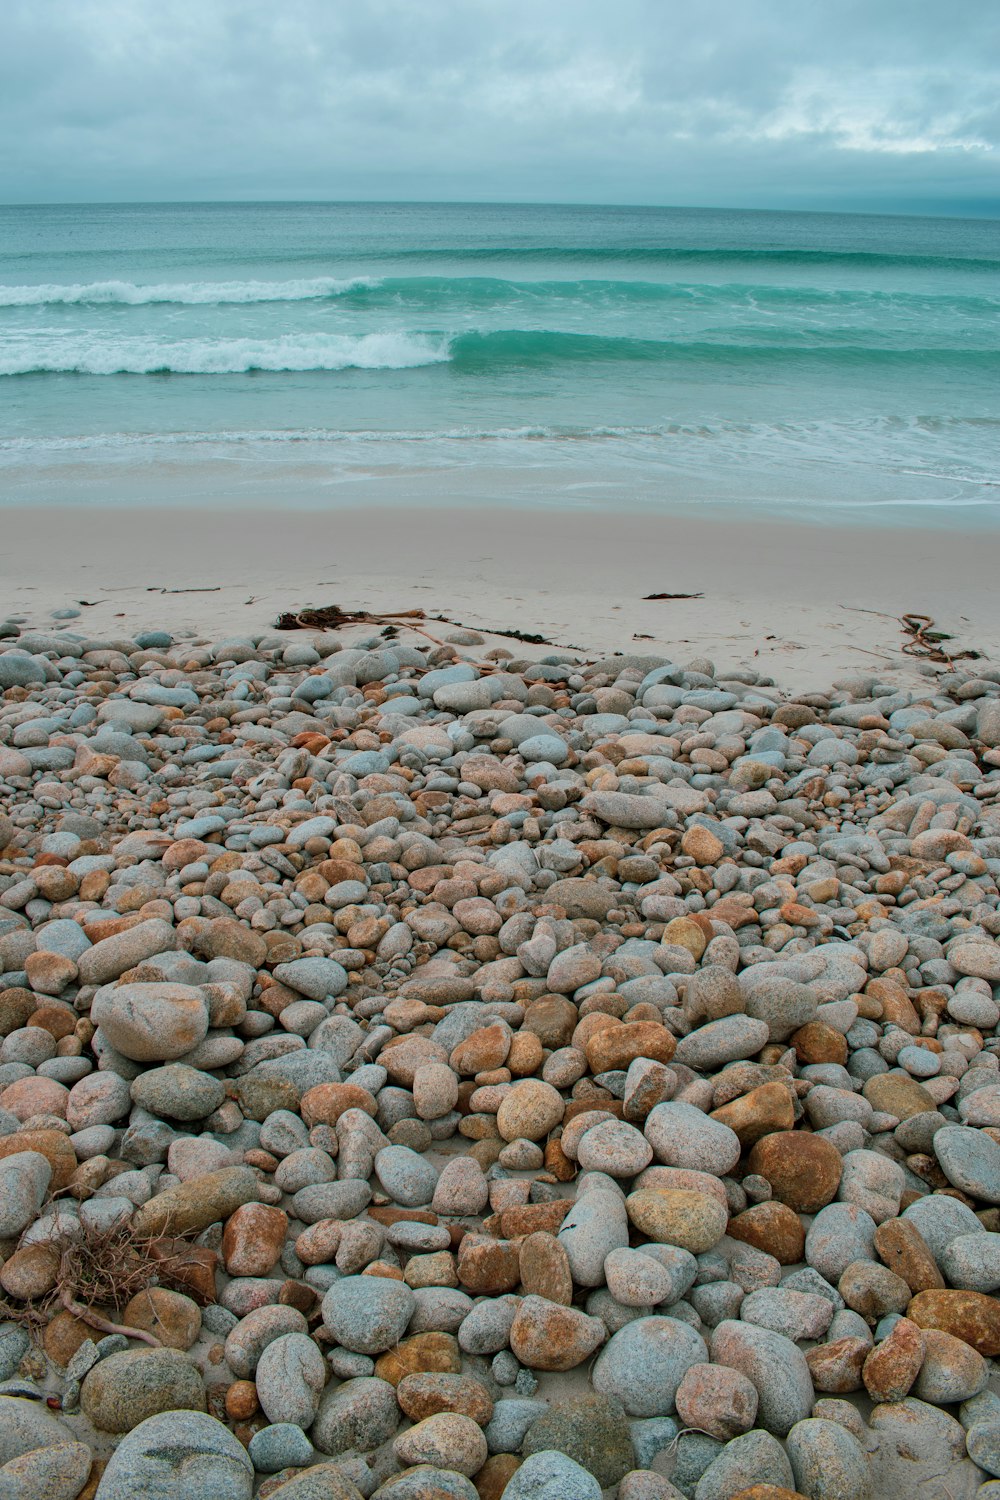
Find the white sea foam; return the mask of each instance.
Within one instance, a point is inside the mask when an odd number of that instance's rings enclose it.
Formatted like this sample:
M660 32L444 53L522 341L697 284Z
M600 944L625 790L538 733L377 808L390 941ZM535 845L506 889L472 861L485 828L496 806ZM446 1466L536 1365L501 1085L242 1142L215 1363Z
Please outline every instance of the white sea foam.
M360 277L345 279L323 277L280 282L262 281L199 282L141 285L128 281L112 280L81 284L0 285L0 307L56 305L99 305L114 304L135 306L160 303L194 305L235 304L307 301L340 296L358 289L370 289L379 286L378 278Z
M256 371L333 371L347 369L404 369L445 362L451 357L447 338L396 331L355 336L328 334L291 335L273 339L196 339L172 342L136 337L100 338L84 335L34 335L8 339L0 352L0 375L13 376L41 373L72 373L96 375L173 373L180 374L226 374Z

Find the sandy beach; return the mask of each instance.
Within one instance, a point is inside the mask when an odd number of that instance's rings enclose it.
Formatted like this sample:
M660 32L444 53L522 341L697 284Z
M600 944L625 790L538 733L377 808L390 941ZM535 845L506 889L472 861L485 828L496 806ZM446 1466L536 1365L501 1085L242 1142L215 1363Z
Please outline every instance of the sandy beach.
M954 638L948 649L976 649L995 661L1000 655L1000 602L996 590L996 543L993 534L823 526L768 520L656 516L386 509L270 513L166 509L17 508L0 511L0 601L4 614L23 615L33 628L45 628L53 610L72 607L82 611L70 628L93 634L123 634L155 624L208 637L266 631L280 612L327 604L378 611L420 608L481 631L519 629L588 654L641 649L669 654L680 662L707 654L721 667L755 667L789 691L820 690L845 674L876 673L902 684L923 681L918 662L901 651L906 638L897 618L906 611L929 615ZM695 594L701 598L645 601L651 593ZM544 655L546 647L517 647L519 654Z

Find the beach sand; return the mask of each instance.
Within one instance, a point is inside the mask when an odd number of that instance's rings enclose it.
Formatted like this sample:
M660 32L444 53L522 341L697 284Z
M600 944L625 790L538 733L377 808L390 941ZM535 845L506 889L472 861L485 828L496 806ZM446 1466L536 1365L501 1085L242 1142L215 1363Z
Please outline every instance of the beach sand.
M930 615L952 637L948 650L974 649L1000 660L1000 617L994 534L843 527L719 516L695 517L370 508L279 512L98 508L5 509L0 515L0 614L22 615L38 629L56 608L81 608L70 628L94 634L127 633L152 625L211 637L266 631L280 612L327 604L378 611L420 609L484 632L520 629L591 656L611 650L665 653L681 661L708 654L721 667L755 667L794 693L822 689L842 675L875 673L903 685L920 680L920 663L901 651L907 639L897 618L906 611ZM646 602L643 596L660 591L701 597ZM523 655L546 652L490 637Z

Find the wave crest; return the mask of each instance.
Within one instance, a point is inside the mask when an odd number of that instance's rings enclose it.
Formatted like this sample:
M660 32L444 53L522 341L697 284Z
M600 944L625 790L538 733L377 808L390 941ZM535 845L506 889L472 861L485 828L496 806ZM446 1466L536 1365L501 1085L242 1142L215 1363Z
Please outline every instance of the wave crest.
M69 285L52 284L0 286L0 307L63 305L125 305L134 306L155 304L207 305L307 301L341 296L360 289L374 289L379 283L377 278L359 277L344 279L324 277L281 282L255 281L171 283L144 285L115 280Z

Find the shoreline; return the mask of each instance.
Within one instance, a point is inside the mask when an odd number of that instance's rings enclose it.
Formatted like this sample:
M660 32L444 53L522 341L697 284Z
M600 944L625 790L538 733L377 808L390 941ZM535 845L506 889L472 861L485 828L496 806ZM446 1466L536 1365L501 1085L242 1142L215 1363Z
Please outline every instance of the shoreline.
M484 633L516 629L541 633L552 646L524 646L499 636L489 641L537 657L554 647L579 649L582 657L610 650L663 652L683 661L708 654L721 667L755 667L792 692L819 689L841 674L875 674L901 684L923 680L922 662L904 653L900 614L919 611L954 638L947 649L973 649L1000 660L1000 605L995 586L995 557L981 534L846 528L717 514L707 517L512 510L376 508L267 512L179 508L7 508L1 511L0 615L23 615L32 628L51 628L53 610L78 607L80 615L62 626L85 634L126 633L154 622L176 633L227 635L270 631L279 613L332 603L375 611L419 609ZM660 592L703 596L647 602L643 596ZM363 627L337 633L343 642L373 631Z

